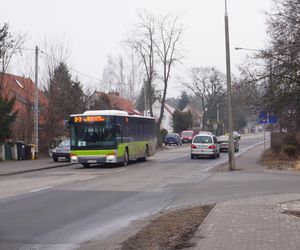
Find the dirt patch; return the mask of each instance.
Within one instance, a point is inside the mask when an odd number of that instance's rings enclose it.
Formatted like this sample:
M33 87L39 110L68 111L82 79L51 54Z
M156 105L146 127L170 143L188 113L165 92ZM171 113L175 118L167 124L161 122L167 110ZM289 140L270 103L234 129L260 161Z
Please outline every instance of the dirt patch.
M290 157L286 154L282 152L276 153L278 152L273 152L273 151L269 149L270 150L266 150L261 156L259 160L259 164L260 164L268 168L268 169L272 169L283 170L292 168L296 169L297 164L299 164L298 156L296 157Z
M158 249L162 249L166 250L171 249L181 249L193 246L194 244L191 240L198 228L201 224L212 208L214 206L204 206L200 207L191 208L177 211L168 212L159 216L154 219L137 233L124 242L122 244L121 250L138 250L142 249L147 250Z
M300 211L291 211L287 212L287 213L297 217L300 218Z

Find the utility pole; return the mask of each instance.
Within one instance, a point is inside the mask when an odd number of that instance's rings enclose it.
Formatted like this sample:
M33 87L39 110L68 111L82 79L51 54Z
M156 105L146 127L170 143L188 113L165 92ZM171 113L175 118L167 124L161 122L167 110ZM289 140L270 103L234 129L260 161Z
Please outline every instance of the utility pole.
M35 151L35 158L39 157L38 156L39 150L39 133L38 128L39 130L39 123L38 125L39 119L38 113L39 105L38 107L39 98L38 93L39 95L38 84L38 46L36 46L35 51L35 83L34 102L34 133Z
M145 79L144 82L144 110L145 108L144 116L148 116L148 111L147 108L148 110L147 105L147 83Z
M229 146L228 150L229 156L229 170L235 170L235 157L234 153L233 136L233 132L232 113L231 92L231 78L230 57L230 51L229 36L228 17L227 4L227 0L225 0L225 35L226 55L226 65L227 85L227 90L228 110L228 122L229 142Z

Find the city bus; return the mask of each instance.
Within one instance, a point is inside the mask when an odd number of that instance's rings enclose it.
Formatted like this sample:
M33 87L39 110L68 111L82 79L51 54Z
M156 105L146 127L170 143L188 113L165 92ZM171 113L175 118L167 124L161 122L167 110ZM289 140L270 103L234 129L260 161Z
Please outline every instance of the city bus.
M155 155L157 143L155 128L155 118L133 115L129 115L126 111L110 110L92 110L86 111L82 114L75 114L70 116L69 124L70 128L70 137L71 145L70 158L72 163L81 163L85 168L93 164L117 164L126 166L130 160L139 160L146 161L148 157Z

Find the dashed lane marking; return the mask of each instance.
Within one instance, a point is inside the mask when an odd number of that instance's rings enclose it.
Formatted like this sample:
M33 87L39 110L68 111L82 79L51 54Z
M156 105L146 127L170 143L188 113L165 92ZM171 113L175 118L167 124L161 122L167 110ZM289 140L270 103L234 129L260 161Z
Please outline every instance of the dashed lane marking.
M89 176L91 177L86 177L78 180L81 180L79 181L89 180L95 178L95 176Z
M44 188L35 189L28 192L32 193L37 192L51 188L53 187L51 186L46 186L48 187L42 187Z

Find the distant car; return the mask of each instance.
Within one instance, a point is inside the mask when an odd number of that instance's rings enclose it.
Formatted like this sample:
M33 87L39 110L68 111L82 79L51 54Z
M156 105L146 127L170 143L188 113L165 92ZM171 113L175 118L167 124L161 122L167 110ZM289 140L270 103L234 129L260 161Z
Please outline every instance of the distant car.
M223 135L218 138L218 142L220 146L220 151L228 151L228 146L229 136L227 135ZM232 140L234 141L234 152L238 152L239 150L239 143L237 139Z
M239 140L241 139L241 135L236 131L233 131L233 135L234 139Z
M175 144L179 146L180 145L182 145L182 142L179 134L177 133L168 133L166 136L165 141L165 145L170 145Z
M185 130L181 132L181 137L182 143L187 143L192 142L192 140L195 134L193 130Z
M201 133L195 136L194 137L191 146L191 159L202 156L209 156L215 158L219 157L220 153L220 146L218 143L217 139L214 135L206 134L207 133L201 134Z
M213 135L213 133L209 131L201 131L197 134L199 135L202 134Z
M63 141L58 145L58 146L51 150L52 157L54 162L56 162L60 160L65 160L70 161L70 140L68 139Z

